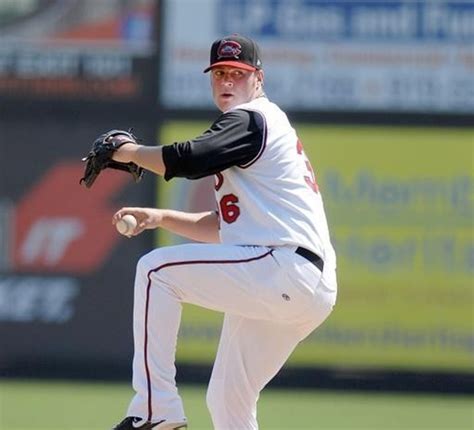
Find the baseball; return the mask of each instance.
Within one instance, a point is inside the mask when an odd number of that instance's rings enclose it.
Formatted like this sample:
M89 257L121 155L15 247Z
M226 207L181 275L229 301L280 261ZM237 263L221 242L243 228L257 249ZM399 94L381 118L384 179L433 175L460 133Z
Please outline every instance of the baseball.
M127 236L131 235L135 229L137 225L137 221L135 217L134 216L130 214L126 214L115 224L117 231L121 234Z

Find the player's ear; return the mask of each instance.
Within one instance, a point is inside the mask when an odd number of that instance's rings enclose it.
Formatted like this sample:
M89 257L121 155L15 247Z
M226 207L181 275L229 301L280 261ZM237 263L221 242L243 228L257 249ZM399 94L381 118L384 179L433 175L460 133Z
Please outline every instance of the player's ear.
M264 83L264 71L262 70L258 70L256 71L257 77L257 83L259 84L258 86L259 88L263 87Z

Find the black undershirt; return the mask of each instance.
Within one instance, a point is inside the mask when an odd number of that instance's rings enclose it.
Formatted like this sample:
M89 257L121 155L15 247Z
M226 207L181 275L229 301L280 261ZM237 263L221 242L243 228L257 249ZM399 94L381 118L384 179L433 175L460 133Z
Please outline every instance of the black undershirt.
M197 179L217 173L233 166L242 166L252 161L259 153L265 142L265 119L259 112L238 109L223 114L200 136L184 142L177 142L171 145L163 146L163 158L166 170L164 177L167 181L175 177L184 177L190 179Z

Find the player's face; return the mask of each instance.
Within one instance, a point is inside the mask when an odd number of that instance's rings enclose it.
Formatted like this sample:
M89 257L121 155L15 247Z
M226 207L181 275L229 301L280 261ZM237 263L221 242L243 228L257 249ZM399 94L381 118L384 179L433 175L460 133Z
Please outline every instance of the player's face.
M248 71L243 69L226 66L219 66L211 69L211 83L214 102L219 109L224 112L240 104L248 102L254 99L259 93L263 76L261 71Z

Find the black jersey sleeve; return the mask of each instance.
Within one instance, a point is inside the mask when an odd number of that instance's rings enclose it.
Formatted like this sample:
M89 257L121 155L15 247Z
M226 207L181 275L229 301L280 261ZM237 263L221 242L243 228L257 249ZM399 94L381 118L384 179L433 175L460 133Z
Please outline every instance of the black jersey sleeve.
M200 136L194 139L183 142L177 142L171 145L163 146L163 158L166 170L164 177L166 181L174 177L185 177L189 179L197 179L217 173L233 166L245 165L253 160L259 154L265 143L265 119L261 113L238 109L223 114Z

